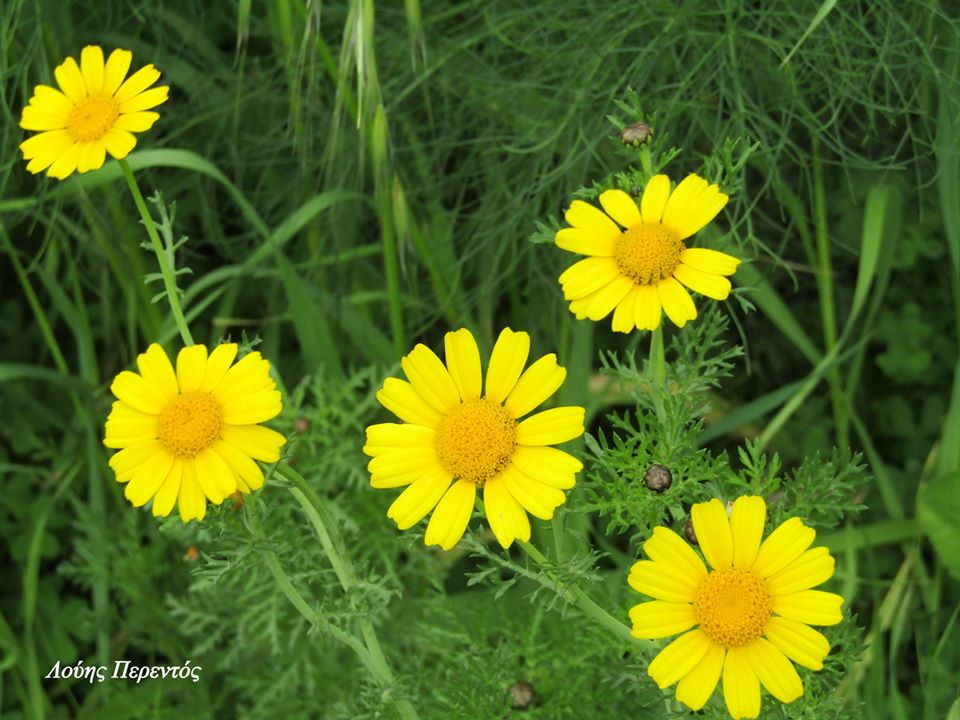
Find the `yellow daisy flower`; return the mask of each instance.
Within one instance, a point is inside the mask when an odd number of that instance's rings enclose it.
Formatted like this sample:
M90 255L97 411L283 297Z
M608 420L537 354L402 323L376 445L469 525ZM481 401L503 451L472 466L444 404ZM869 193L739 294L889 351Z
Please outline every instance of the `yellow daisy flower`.
M238 490L246 494L263 486L264 474L255 461L276 462L286 437L259 424L275 417L281 412L281 396L269 374L270 364L257 352L251 352L233 365L238 349L233 343L219 345L208 355L205 345L192 345L179 350L175 371L164 349L155 343L137 358L139 374L125 370L117 375L110 388L116 399L106 423L104 446L120 450L109 459L119 483L127 483L124 496L139 508L153 498L152 512L156 516L168 516L177 501L183 522L204 517L208 500L216 505Z
M789 659L813 670L820 670L831 646L823 635L808 625L834 625L841 621L842 596L811 589L833 576L834 561L825 547L810 548L816 532L796 517L786 520L761 543L767 509L762 497L747 496L736 499L730 517L719 499L692 506L692 519L697 541L712 569L709 573L698 555L674 531L658 526L642 547L649 558L633 565L628 580L632 588L656 599L631 608L632 634L640 639L658 639L685 632L661 651L648 666L648 673L662 689L677 683L676 698L694 710L704 707L722 675L724 700L732 718L756 718L760 711L760 685L781 702L790 704L804 693L801 679Z
M107 152L116 159L126 158L136 144L134 133L149 130L159 117L159 113L147 111L167 100L169 87L150 87L160 78L160 72L151 65L145 66L124 81L132 61L132 52L116 48L105 62L102 48L88 45L82 51L79 65L71 56L53 71L60 90L44 85L37 85L28 105L23 109L20 128L41 132L20 144L29 172L36 174L46 169L47 175L63 180L75 172L84 173L102 167Z
M589 256L568 268L559 278L564 295L577 319L601 320L613 311L612 329L626 334L635 328L653 330L659 327L662 309L679 328L697 317L696 307L684 286L713 299L725 300L732 286L726 277L734 273L740 261L732 256L714 250L686 247L684 241L707 225L727 203L728 196L699 176L690 174L671 192L667 175L655 175L644 189L640 206L622 190L607 190L598 197L605 213L584 201L574 200L564 216L572 227L559 230L554 241L562 249Z
M570 455L551 446L583 435L584 408L558 406L521 419L551 396L563 383L566 373L553 354L544 355L523 372L531 342L528 333L503 329L494 347L486 374L485 393L481 396L482 380L480 354L473 335L465 328L445 335L446 367L430 349L420 343L400 363L410 382L388 377L376 399L404 422L378 424L367 427L364 453L373 458L368 464L373 488L407 487L391 505L387 514L401 530L408 529L434 510L426 530L425 543L450 550L461 538L471 516L478 487L482 487L486 518L499 543L506 549L515 539L530 540L529 513L541 519L551 519L555 509L565 501L564 491L573 487L582 463Z

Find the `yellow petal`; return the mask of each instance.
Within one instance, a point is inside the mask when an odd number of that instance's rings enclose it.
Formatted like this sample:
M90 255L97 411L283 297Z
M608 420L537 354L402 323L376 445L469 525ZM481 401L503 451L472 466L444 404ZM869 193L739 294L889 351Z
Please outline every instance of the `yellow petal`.
M811 528L805 526L799 518L793 517L783 523L773 531L761 545L752 569L762 577L768 577L780 571L801 555L813 542L815 538L815 531Z
M524 541L530 541L530 524L525 511L507 489L501 477L494 477L485 483L483 495L484 503L484 511L490 528L502 547L506 549L517 539Z
M174 456L166 452L157 452L147 459L137 468L128 484L126 485L124 495L135 507L142 507L154 496L166 478L174 462Z
M635 284L632 279L624 276L619 276L613 281L590 296L590 301L586 309L586 316L592 320L599 321L605 317L624 299Z
M597 257L609 257L614 254L616 238L608 236L601 235L594 231L577 228L565 228L558 231L555 238L555 244L562 249L579 254Z
M588 231L604 239L615 239L619 237L621 232L614 222L600 210L584 201L574 200L565 214L565 218L569 224L575 228Z
M662 307L658 291L656 286L639 286L635 307L635 324L639 329L654 330L660 325L662 314Z
M763 498L755 496L740 496L734 503L730 518L730 527L733 546L733 565L744 570L751 568L758 551L766 519L766 506Z
M233 425L245 425L265 422L277 416L282 411L282 401L280 391L271 390L247 394L241 394L229 400L223 404L223 422Z
M723 301L728 297L731 289L731 282L725 277L703 272L681 263L675 268L673 276L682 283L692 290L712 299Z
M707 570L699 556L692 549L678 534L666 527L659 526L654 528L652 537L643 544L644 552L654 561L677 568L692 579L694 583L699 584L707 577Z
M387 378L384 382L383 388L376 394L377 400L386 408L406 422L431 428L436 428L443 416L425 402L409 383L395 378Z
M537 446L558 444L576 438L583 434L583 423L586 411L581 407L570 406L555 408L543 411L529 417L518 424L516 440L519 445L530 445Z
M630 609L629 614L633 626L631 632L633 636L642 639L657 639L674 635L686 631L696 623L696 616L692 605L688 603L677 603L655 600L636 605ZM654 663L651 663L650 669L651 677L657 678L653 676Z
M49 167L47 171L47 175L61 180L65 179L71 175L77 168L80 159L81 145L74 143L66 148Z
M788 619L807 624L825 626L838 624L842 619L842 610L843 598L836 594L815 590L807 590L787 595L773 596L771 606L774 612Z
M763 638L759 638L745 647L746 653L750 660L753 669L765 689L778 700L783 703L789 703L799 698L803 693L803 684L796 670L784 654L768 641Z
M63 92L72 102L76 103L83 99L87 96L86 86L81 71L74 58L68 57L62 64L56 67L54 71L55 77L60 88Z
M106 152L104 143L98 140L80 144L81 149L76 172L83 173L99 169L104 164Z
M527 414L548 399L562 384L566 376L566 370L557 364L556 355L551 353L542 357L528 367L516 383L513 389L507 397L503 407L515 418L519 418Z
M50 113L62 115L65 120L67 116L74 107L74 103L64 94L61 91L46 85L37 85L34 89L34 94L30 99L29 104Z
M411 447L396 450L378 455L369 462L367 467L371 474L371 486L375 488L388 488L405 486L419 479L428 469L432 470L440 466L436 451L433 447Z
M281 434L268 428L257 425L224 425L221 432L222 439L232 444L252 458L266 462L276 462L279 458L279 449L286 443L286 438Z
M229 466L220 455L208 448L198 454L194 459L194 464L197 478L204 493L214 504L219 504L238 489L235 475Z
M161 74L152 64L148 64L129 77L118 89L114 96L117 103L122 104L144 91L158 80Z
M733 558L733 551L729 520L724 505L717 499L713 499L708 502L693 504L691 512L692 520L697 539L702 552L707 560L714 569L721 569L731 566Z
M729 712L734 720L742 718L755 718L759 716L761 702L759 680L753 669L749 658L744 647L733 647L728 649L724 663L723 672L723 695Z
M136 138L132 133L114 127L107 132L103 139L107 151L114 159L123 159L132 151L136 144Z
M177 380L168 356L164 349L158 343L151 343L146 352L137 356L137 364L142 378L162 395L166 402L178 394Z
M633 564L628 577L628 582L631 587L639 592L659 600L676 603L693 603L702 578L684 571L685 568L654 561L642 560Z
M817 547L808 550L784 569L766 579L767 587L771 595L784 595L794 593L814 587L828 580L833 574L836 563L826 547Z
M94 95L99 93L103 90L104 72L104 58L102 49L98 46L89 45L83 48L81 55L81 70L85 83L88 95Z
M400 530L405 530L416 524L434 508L446 492L452 481L451 473L438 468L427 472L403 491L391 505L387 512L387 516L395 521Z
M404 449L410 447L433 447L436 434L435 430L424 426L393 423L382 423L366 427L366 444L363 449L364 454L372 456L398 449Z
M26 160L34 159L45 155L56 156L75 142L64 129L46 132L35 135L22 142L19 146Z
M179 491L178 505L182 522L188 522L193 519L201 520L205 517L207 501L198 481L194 461L183 462L183 469Z
M202 382L197 389L206 392L213 391L225 377L238 351L238 346L234 343L224 343L214 348L207 359Z
M689 174L675 188L668 199L664 209L661 221L667 225L671 225L678 234L680 230L676 223L685 223L688 209L696 206L697 199L709 186L709 182L695 174Z
M640 212L634 200L624 191L617 189L611 189L600 194L599 200L605 212L624 228L629 228L642 222Z
M444 415L461 404L458 390L446 368L434 352L422 344L418 344L401 361L401 367L415 390L430 406Z
M673 323L679 327L683 327L687 321L695 319L698 315L695 306L689 294L675 278L670 277L661 281L657 286L660 302L664 311Z
M726 276L733 275L741 261L733 256L714 250L703 248L687 248L681 252L680 260L683 264L706 273Z
M109 448L120 448L156 439L158 417L137 411L131 408L124 403L117 401L113 403L111 412L105 424L105 432L104 445Z
M454 483L447 491L434 511L428 524L425 536L425 545L438 545L444 550L449 550L455 546L463 536L474 506L476 491L476 483L462 480Z
M162 392L139 375L128 371L122 371L116 377L111 385L111 391L117 398L136 410L149 414L158 415L166 405L166 398Z
M105 63L103 87L102 90L104 94L113 96L122 83L129 69L132 59L132 54L129 50L116 49L110 55Z
M806 625L786 618L774 616L768 620L764 631L767 638L782 652L793 661L810 669L820 671L823 667L823 659L830 653L830 644L822 634Z
M728 196L720 192L716 184L708 185L707 181L692 174L680 184L668 202L663 214L663 223L672 227L682 240L696 233L708 224L724 208L728 201ZM690 186L687 192L681 193L681 189L689 181Z
M528 513L543 520L548 520L552 518L556 507L564 503L565 496L562 490L536 481L523 473L511 464L501 473L500 477L510 493Z
M145 91L121 103L120 104L120 112L124 115L131 113L136 113L153 108L168 100L169 86L159 86Z
M157 517L165 517L169 515L177 501L182 476L183 466L183 461L178 458L176 458L170 470L162 484L154 496L152 507L152 514Z
M54 130L50 132L41 133L21 143L20 147L24 152L24 158L31 160L27 165L27 171L35 174L43 171L50 167L61 155L76 144L65 130ZM37 144L31 144L32 140L36 140Z
M575 475L584 467L580 461L567 453L552 447L543 446L539 447L517 445L511 458L511 463L528 476L544 484L561 489L569 489L575 486Z
M263 485L264 477L262 470L251 458L238 447L221 439L216 441L210 446L210 450L216 453L231 469L238 478L238 487L243 493L258 489Z
M198 390L203 380L208 356L207 349L204 345L194 345L184 347L178 352L176 376L181 393L186 393Z
M660 174L651 178L644 190L641 200L641 215L644 223L660 223L664 209L670 194L670 182L668 176Z
M20 124L21 128L34 131L51 131L65 128L67 124L67 116L61 112L53 112L44 108L29 105L23 109Z
M150 129L160 116L157 112L132 112L120 115L114 122L114 127L118 129L133 132L142 132Z
M626 296L620 301L615 310L612 321L612 330L615 332L630 333L636 326L635 321L635 315L636 303L641 291L641 286L633 285L629 290Z
M703 632L697 629L683 635L666 646L650 663L648 670L648 674L657 684L662 689L675 683L693 670L704 657L713 644Z
M477 344L470 330L464 328L457 331L447 333L444 340L446 365L449 373L459 392L461 400L465 401L479 398L482 390L482 376L480 356Z
M156 440L151 439L125 448L111 456L108 462L109 466L114 470L118 482L127 482L135 473L140 466L158 454L162 454L166 452Z
M494 346L487 371L485 397L501 404L513 389L522 371L528 356L530 345L530 336L525 332L515 332L508 328L504 328Z
M695 711L701 710L713 693L720 678L723 667L726 652L723 646L711 642L706 652L698 664L679 681L676 692L676 698Z
M590 295L613 281L621 275L619 268L614 260L609 257L589 257L574 264L561 274L559 278L563 291L565 299L570 300Z

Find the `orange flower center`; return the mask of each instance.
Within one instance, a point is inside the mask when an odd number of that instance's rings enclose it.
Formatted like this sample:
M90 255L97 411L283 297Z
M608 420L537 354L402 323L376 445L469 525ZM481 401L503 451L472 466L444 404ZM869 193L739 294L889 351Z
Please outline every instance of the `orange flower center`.
M87 97L77 103L69 113L67 120L67 132L75 142L88 142L101 139L113 126L120 112L119 104L110 96L101 94Z
M193 458L219 439L223 425L223 409L221 404L211 393L194 391L181 394L172 399L160 414L158 421L158 440L163 447L178 458Z
M436 448L442 466L456 478L474 482L479 485L496 476L505 469L516 447L516 422L501 404L482 398L464 402L449 413L439 424L436 434Z
M695 615L701 630L717 643L727 647L738 647L748 644L761 636L772 613L770 595L762 578L752 571L735 568L727 568L712 571L703 582L698 590L693 604Z
M642 223L633 226L624 231L615 243L614 258L621 272L641 285L654 285L671 276L679 263L681 253L686 247L671 228L660 223Z

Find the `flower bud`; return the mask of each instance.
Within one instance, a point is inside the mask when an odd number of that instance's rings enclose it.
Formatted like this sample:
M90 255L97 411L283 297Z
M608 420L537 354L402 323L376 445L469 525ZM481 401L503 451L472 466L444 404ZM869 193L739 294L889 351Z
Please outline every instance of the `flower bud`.
M692 521L692 519L688 519L684 527L684 534L686 538L691 544L695 545L699 545L697 537Z
M663 465L655 463L649 467L644 476L644 481L648 489L657 492L662 492L669 488L672 484L672 475L669 469Z
M623 144L629 147L638 148L650 142L653 134L652 128L646 123L642 122L638 122L625 127L620 133L620 137Z

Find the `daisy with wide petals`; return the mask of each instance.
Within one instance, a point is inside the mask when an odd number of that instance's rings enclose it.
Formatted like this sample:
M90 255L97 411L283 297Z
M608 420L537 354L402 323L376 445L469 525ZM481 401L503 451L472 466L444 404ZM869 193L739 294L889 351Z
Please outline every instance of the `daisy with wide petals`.
M449 550L461 539L472 513L478 489L482 489L486 518L497 540L506 549L517 539L530 540L529 513L541 519L551 519L555 509L565 501L564 491L573 487L582 463L571 455L550 446L579 437L583 433L584 408L558 406L521 419L550 397L562 384L566 374L553 353L543 356L524 370L530 348L529 334L504 328L493 349L483 387L479 346L466 328L445 334L446 366L429 348L419 343L400 363L409 382L389 377L377 395L379 402L404 422L368 426L363 451L373 459L368 463L373 488L407 487L392 504L387 513L402 531L411 527L433 510L425 535L425 543Z
M661 310L680 328L697 317L697 309L685 287L716 300L726 300L732 286L727 277L734 273L740 261L732 256L710 249L686 247L685 241L708 224L726 205L728 198L717 186L694 174L688 175L671 193L669 177L661 174L653 177L644 190L639 207L628 194L620 190L607 190L598 197L603 211L583 201L574 200L564 216L571 227L559 230L554 241L562 249L589 256L569 267L559 278L565 298L578 319L601 320L613 311L612 329L626 334L635 328L653 330L660 326Z
M257 352L251 352L234 364L238 349L236 343L219 344L210 354L204 344L181 348L174 368L162 346L153 344L137 358L139 373L124 371L118 374L110 388L116 399L106 423L105 446L121 450L109 458L118 482L126 483L125 496L137 508L153 500L152 511L155 516L167 516L178 502L181 520L204 519L208 500L216 505L238 490L246 494L263 486L264 474L255 461L276 462L286 437L258 424L276 417L281 411L281 396L269 374L270 364Z
M22 114L20 125L23 129L41 132L20 144L29 171L35 174L47 169L47 175L63 180L75 172L84 173L102 167L107 152L116 159L126 158L136 144L134 133L148 131L160 116L148 110L167 101L169 88L165 86L151 87L160 78L160 71L148 64L127 78L132 59L131 51L116 48L105 62L102 48L88 45L82 51L79 65L73 57L69 57L53 71L59 88L39 84Z
M685 633L665 647L649 664L648 673L662 689L677 683L676 698L694 710L703 708L722 676L724 700L732 718L757 718L761 704L760 687L785 704L803 695L803 684L790 660L813 670L820 670L831 646L825 637L809 625L834 625L841 621L842 596L812 589L833 576L834 560L824 547L810 548L816 532L794 516L780 525L761 544L767 509L761 497L746 496L736 499L730 514L718 499L692 506L692 521L697 540L711 570L681 537L666 527L657 527L642 547L649 558L633 565L628 581L634 589L656 599L631 608L632 634L640 639L657 639Z

